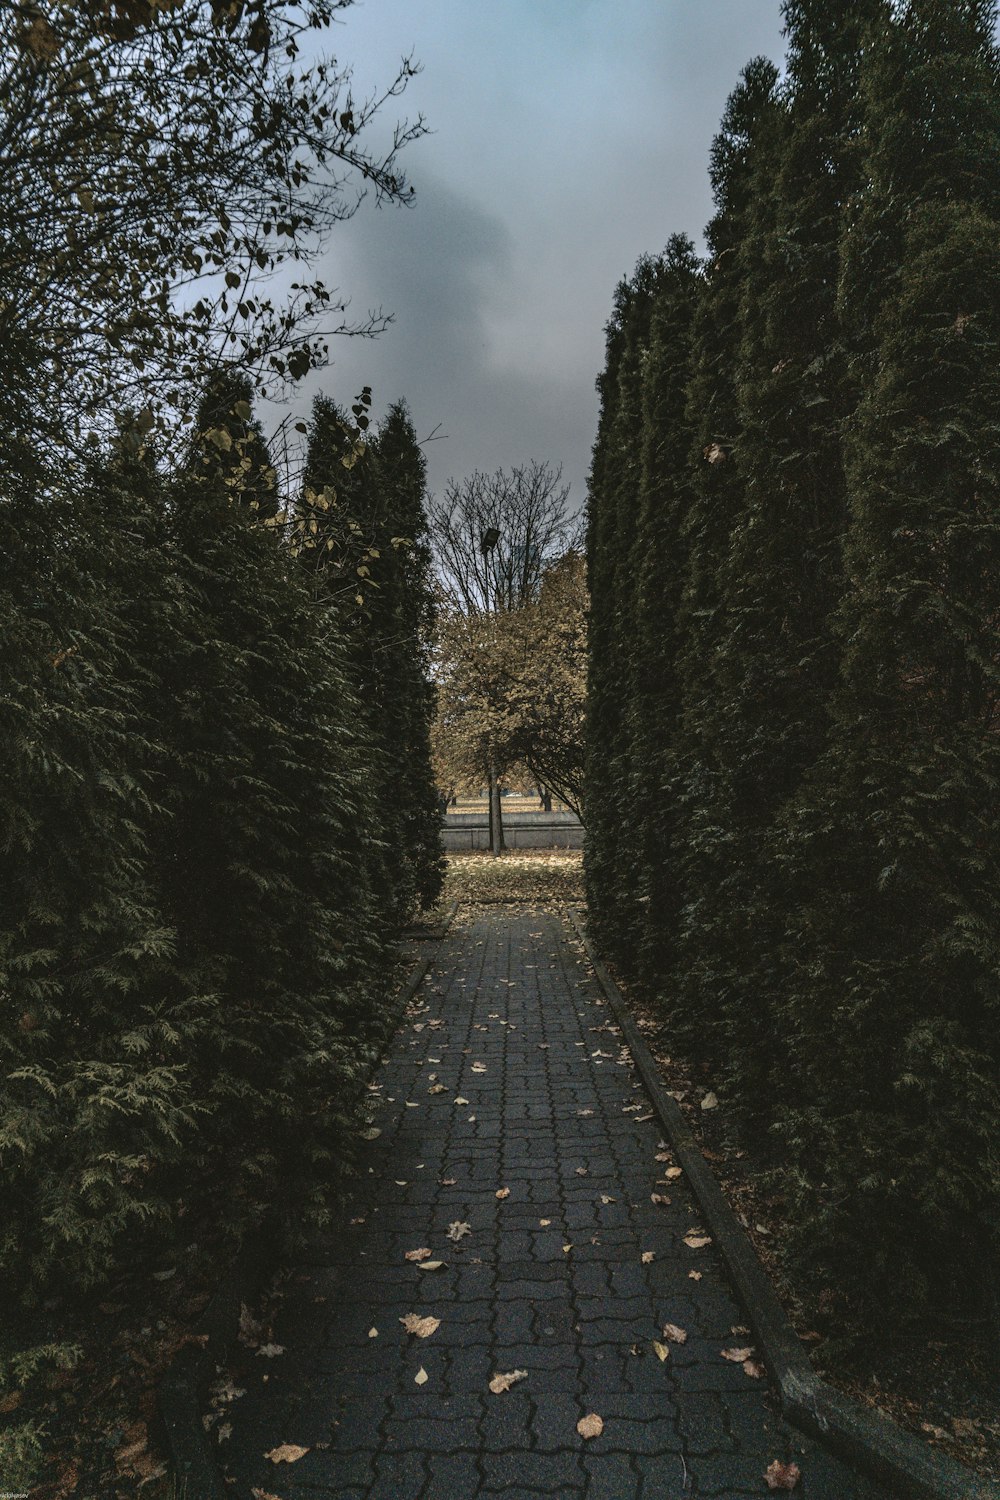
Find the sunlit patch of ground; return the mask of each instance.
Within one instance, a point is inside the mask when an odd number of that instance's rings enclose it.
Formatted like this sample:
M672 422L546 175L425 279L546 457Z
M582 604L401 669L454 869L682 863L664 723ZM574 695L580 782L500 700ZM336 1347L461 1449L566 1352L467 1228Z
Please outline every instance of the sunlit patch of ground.
M584 900L583 855L581 850L521 850L496 857L485 851L453 853L448 854L443 901L458 900L465 902L515 902L580 901Z
M518 794L508 795L502 799L502 811L504 815L515 813L539 812L541 809L539 796L532 794ZM487 817L489 812L489 804L486 797L459 797L455 806L449 805L448 812L454 814L462 814L477 813ZM552 811L557 812L570 810L558 798L552 797Z

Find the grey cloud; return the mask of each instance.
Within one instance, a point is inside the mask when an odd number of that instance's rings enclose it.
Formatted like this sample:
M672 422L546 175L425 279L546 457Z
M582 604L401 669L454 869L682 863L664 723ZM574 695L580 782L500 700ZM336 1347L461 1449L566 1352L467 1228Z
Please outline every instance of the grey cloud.
M310 380L307 396L318 388L346 402L364 385L372 386L376 412L401 396L407 400L420 438L439 426L444 435L426 447L431 489L440 490L449 477L537 458L564 464L576 504L582 500L583 474L578 455L590 453L595 405L578 397L579 370L555 371L533 366L533 350L526 346L517 367L497 368L491 353L490 320L515 313L518 292L513 273L511 236L500 219L427 174L421 174L418 201L412 209L364 213L338 231L324 272L329 283L342 286L352 294L349 315L354 319L383 301L395 320L377 340L343 339L334 341L331 366Z

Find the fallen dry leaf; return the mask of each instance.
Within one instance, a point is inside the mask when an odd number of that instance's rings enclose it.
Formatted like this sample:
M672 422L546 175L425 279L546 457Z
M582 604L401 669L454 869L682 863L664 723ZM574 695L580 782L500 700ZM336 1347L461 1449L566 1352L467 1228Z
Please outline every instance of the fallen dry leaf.
M700 1249L712 1243L711 1237L701 1235L689 1234L684 1237L684 1243L692 1249Z
M284 1463L293 1463L298 1461L310 1451L308 1447L292 1444L282 1444L265 1453L263 1456L275 1464Z
M654 1351L661 1362L665 1362L669 1357L669 1348L661 1342L654 1340L652 1346Z
M648 1250L641 1253L641 1264L651 1264L655 1258L655 1252Z
M668 1162L672 1159L670 1153L666 1151L658 1151L654 1158L658 1162Z
M458 1221L454 1221L449 1226L447 1233L447 1237L454 1242L458 1242L465 1236L471 1234L471 1225L466 1222Z
M763 1476L771 1490L778 1490L791 1491L796 1487L801 1476L801 1472L798 1466L793 1463L785 1464L778 1460L774 1460L768 1467Z
M516 1369L510 1372L495 1374L489 1382L489 1390L495 1394L503 1393L509 1390L514 1384L527 1377L527 1370Z
M509 1187L505 1187L496 1191L495 1196L498 1200L503 1200L510 1196L510 1191Z
M417 1269L422 1272L435 1272L447 1267L447 1263L442 1260L428 1260L417 1265Z
M369 1339L378 1337L378 1329L374 1326L368 1330L368 1335Z
M752 1378L759 1379L764 1378L766 1374L766 1370L764 1365L758 1361L752 1359L748 1359L743 1362L742 1368L745 1374Z
M575 1169L575 1174L582 1177L589 1175L587 1167L579 1167Z
M748 1347L744 1348L735 1348L725 1349L720 1351L722 1357L728 1361L741 1364L751 1358L753 1352L751 1348Z
M600 1194L600 1200L603 1205L614 1204L617 1200L613 1197L606 1194Z
M442 1093L445 1091L444 1085L439 1083L435 1083L428 1089L428 1093L435 1095Z
M677 1166L667 1167L664 1173L664 1178L668 1180L675 1180L683 1175L683 1169Z
M421 1386L428 1381L429 1378L426 1370L421 1366L414 1377L414 1383Z
M718 1107L718 1100L716 1096L713 1092L708 1092L702 1098L700 1104L701 1109L706 1111Z
M573 1247L572 1243L564 1243L562 1247L563 1253L569 1253Z
M693 1270L688 1272L688 1278L697 1281L701 1281L703 1273Z
M547 1227L551 1225L551 1219L547 1218L543 1218L539 1220L539 1225L542 1227Z
M261 1345L256 1351L258 1356L262 1356L268 1358L273 1358L279 1356L285 1352L284 1346L279 1345L275 1343L267 1343Z
M250 1493L253 1500L280 1500L280 1498L258 1487L253 1487Z
M675 1324L667 1322L663 1328L663 1337L672 1343L683 1344L687 1341L688 1334L684 1329Z
M656 1205L663 1206L670 1206L671 1200L668 1196L653 1192L650 1196L650 1201Z
M474 1062L471 1067L471 1071L478 1074L485 1073L487 1070L486 1065L480 1062Z
M602 1418L594 1412L581 1418L577 1425L577 1431L585 1440L600 1436L605 1428Z
M382 1132L380 1128L374 1127L370 1127L360 1132L360 1139L368 1141L372 1141L378 1138Z
M468 1105L470 1101L462 1096L457 1096L454 1101L455 1105L460 1106L464 1106Z
M426 1338L432 1335L440 1325L440 1319L430 1316L422 1317L412 1312L398 1319L407 1332L421 1338Z
M432 1252L429 1247L419 1247L405 1253L404 1259L410 1262L417 1262L425 1260L431 1256Z
M456 1185L458 1179L452 1178L445 1178L443 1179L439 1179L439 1185L448 1186Z

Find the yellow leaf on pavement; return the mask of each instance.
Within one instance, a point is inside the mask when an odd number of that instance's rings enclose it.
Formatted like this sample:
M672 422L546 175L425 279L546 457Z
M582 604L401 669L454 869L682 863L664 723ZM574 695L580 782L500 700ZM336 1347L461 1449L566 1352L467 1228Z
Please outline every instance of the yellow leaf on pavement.
M398 1319L407 1332L421 1338L426 1338L432 1335L440 1325L440 1319L430 1316L422 1317L412 1312Z
M282 1444L265 1453L263 1456L275 1464L284 1463L293 1463L299 1460L311 1450L307 1447L293 1444Z

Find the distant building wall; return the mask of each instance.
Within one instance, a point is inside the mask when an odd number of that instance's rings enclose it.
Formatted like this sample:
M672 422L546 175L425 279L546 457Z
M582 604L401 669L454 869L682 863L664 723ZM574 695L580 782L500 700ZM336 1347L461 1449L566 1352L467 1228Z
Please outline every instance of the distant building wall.
M511 850L553 848L581 849L583 845L583 827L576 815L568 812L539 813L511 813L503 816L503 828L506 847ZM448 813L442 821L442 839L444 850L451 852L490 849L488 814L478 813Z

